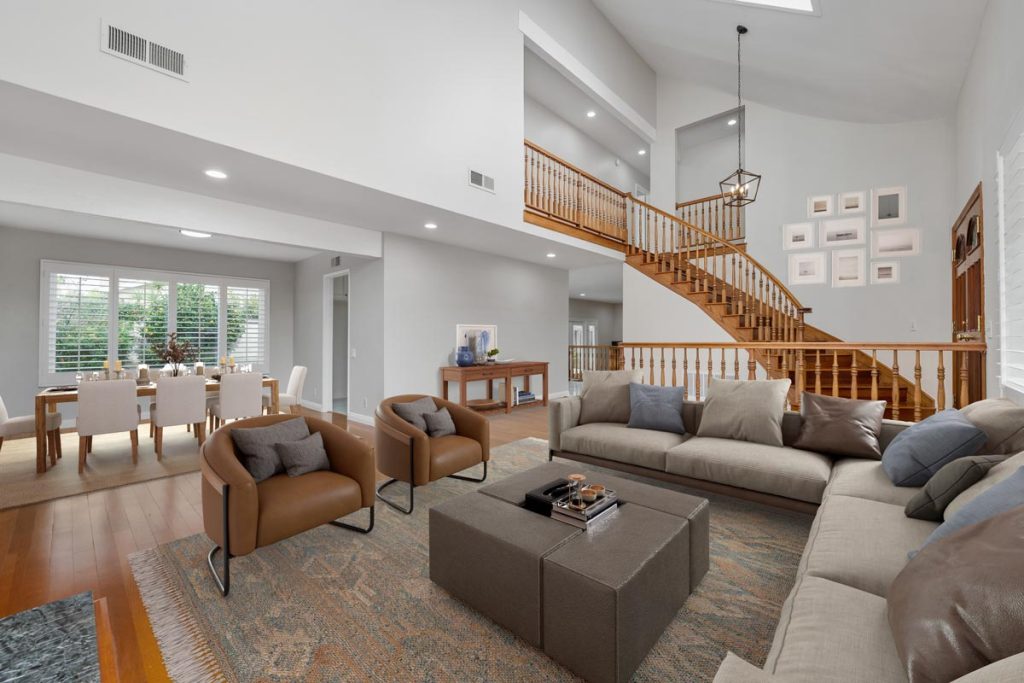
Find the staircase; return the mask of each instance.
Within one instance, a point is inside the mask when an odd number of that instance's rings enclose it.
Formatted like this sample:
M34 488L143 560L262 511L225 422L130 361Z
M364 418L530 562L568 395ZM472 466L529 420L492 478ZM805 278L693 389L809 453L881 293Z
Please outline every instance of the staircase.
M836 347L841 340L806 322L805 317L811 313L774 275L745 250L742 213L723 205L720 195L682 204L680 210L700 226L666 213L604 183L527 141L525 164L524 221L567 233L624 252L627 264L698 306L737 342L758 344L748 350L769 377L792 379L791 403L798 406L801 389L834 396L887 400L887 415L899 414L899 406L914 405L917 419L936 410L936 401L921 389L920 350L914 365L914 381L899 375L898 354L893 350L893 366L887 365L877 349L870 351ZM770 348L771 343L780 343L780 348Z

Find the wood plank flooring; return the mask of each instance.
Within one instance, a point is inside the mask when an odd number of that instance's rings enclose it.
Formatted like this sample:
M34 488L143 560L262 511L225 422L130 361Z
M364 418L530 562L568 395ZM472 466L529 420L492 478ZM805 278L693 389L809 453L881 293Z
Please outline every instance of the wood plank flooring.
M0 617L88 590L92 591L94 599L107 598L121 681L169 681L157 645L126 558L132 553L203 531L199 473L196 472L0 511ZM492 448L526 437L547 438L547 410L539 405L516 410L509 414L490 412ZM374 428L359 424L348 424L343 415L329 414L335 423L372 442Z

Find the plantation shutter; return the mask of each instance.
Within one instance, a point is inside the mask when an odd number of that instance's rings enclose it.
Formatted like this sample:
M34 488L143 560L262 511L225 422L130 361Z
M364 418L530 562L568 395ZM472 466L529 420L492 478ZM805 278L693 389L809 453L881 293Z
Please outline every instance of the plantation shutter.
M206 365L215 365L219 360L220 285L188 282L178 282L176 286L176 329L179 340L190 342L197 355L196 360L201 361Z
M263 370L266 365L266 289L258 287L228 286L226 299L227 303L226 347L228 356L233 356L237 364L252 364L254 369Z
M1019 392L1024 392L1024 130L1017 129L1016 137L1003 153L1002 183L1001 192L1002 204L1001 227L1001 284L1001 383Z
M163 363L152 350L154 345L161 345L166 341L168 330L168 299L169 283L165 281L122 278L118 278L118 358L127 366L136 366L141 363L160 368Z
M110 290L110 277L105 275L62 272L56 269L45 276L47 294L46 309L46 367L49 374L94 371L100 370L104 360L108 359L109 340Z

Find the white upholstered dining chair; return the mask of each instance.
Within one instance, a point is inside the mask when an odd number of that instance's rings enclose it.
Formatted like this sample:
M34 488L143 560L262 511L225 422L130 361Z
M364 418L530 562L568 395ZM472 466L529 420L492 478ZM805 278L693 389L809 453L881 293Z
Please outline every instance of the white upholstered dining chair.
M156 383L156 399L150 409L150 417L154 430L154 444L158 459L162 457L163 429L170 426L191 425L201 446L205 438L205 428L207 408L206 393L206 379L202 376L180 376L178 377L160 377Z
M285 392L279 393L279 409L290 413L294 412L294 407L301 403L301 398L308 370L306 366L297 366L292 369ZM263 395L263 407L269 413L272 407L270 395Z
M35 433L35 417L31 415L10 417L2 397L0 397L0 449L5 439L14 436ZM60 429L63 418L59 412L46 413L46 426L45 426L51 466L55 465L57 458L62 457L60 435Z
M79 436L79 474L84 471L87 454L92 452L92 436L97 435L125 432L130 432L133 464L138 462L138 437L139 409L137 401L137 386L134 379L104 380L83 382L79 387L78 398L78 415L76 425Z
M239 373L221 375L218 398L211 408L215 428L219 427L228 419L235 419L260 416L262 412L262 383L263 379L261 373Z

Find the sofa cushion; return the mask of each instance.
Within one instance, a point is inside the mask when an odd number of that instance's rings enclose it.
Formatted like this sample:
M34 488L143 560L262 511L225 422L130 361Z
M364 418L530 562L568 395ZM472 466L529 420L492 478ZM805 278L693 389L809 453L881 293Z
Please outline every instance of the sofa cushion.
M814 503L820 502L831 471L831 460L820 454L779 446L774 446L720 438L694 437L671 449L666 455L665 470L670 473Z
M711 378L709 386L697 436L739 440L781 447L784 443L781 425L785 411L787 394L791 384L790 379L742 381Z
M289 477L285 474L275 475L257 485L258 497L257 547L262 547L303 532L317 526L359 510L362 504L362 493L359 485L354 479L329 471L317 471L298 477Z
M891 482L879 461L852 458L836 461L833 466L831 477L826 493L826 498L833 495L840 495L876 501L889 504L903 506L921 490L913 487L897 487Z
M945 520L925 541L922 548L948 537L963 529L975 525L1015 508L1024 507L1024 466L1012 474L991 487L958 510L956 514Z
M593 423L575 427L562 433L561 444L562 450L648 468L660 471L665 471L666 451L681 444L690 437L674 433L630 428L623 424L609 423Z
M891 583L908 562L907 553L918 548L936 527L936 523L906 518L902 506L830 493L818 512L801 563L801 569L809 575L827 579L884 597Z
M992 467L1006 459L1005 455L976 455L958 459L948 463L934 475L924 487L906 504L905 511L906 517L942 522L945 509L954 498L982 479Z
M905 680L902 663L898 657L886 619L886 600L870 593L814 576L805 576L800 578L784 607L765 670L775 675L782 681L841 681L845 683L874 683Z
M976 670L971 673L956 679L953 683L1018 683L1024 680L1024 652L998 661Z
M969 422L959 411L951 409L939 412L908 428L898 435L885 450L882 457L883 466L893 483L899 486L922 486L943 466L954 459L974 454L984 444L986 437L984 432Z
M230 433L243 465L257 483L284 472L284 466L275 447L276 443L305 439L310 433L305 418L297 417L296 418L280 421L264 427L240 428L232 429Z
M803 424L799 435L793 447L835 456L879 458L881 454L878 438L880 434L886 401L858 400L820 395L804 391L802 395L800 408Z
M630 403L629 384L642 382L642 370L624 370L620 371L584 371L581 398L580 424L605 422L614 423L628 423L630 416Z
M683 387L665 387L633 383L629 384L630 409L629 428L647 429L685 434L686 430L683 423L682 408L685 395Z
M985 454L1012 454L1024 450L1024 406L1018 405L1008 398L994 398L979 401L962 408L960 412L973 424L982 429L986 434L987 438L986 442L979 452Z
M434 481L477 465L481 463L483 458L481 444L474 439L458 435L448 435L430 439L430 481Z
M943 513L943 519L948 520L967 504L993 486L1011 475L1024 466L1024 452L1021 452L992 467L986 475L979 481L955 497L946 507Z
M1019 570L1024 564L1024 507L991 518L967 531L953 535L922 550L895 580L888 598L888 619L896 647L911 681L948 681L1024 651L1024 621L1020 618L1024 601L1024 585Z

